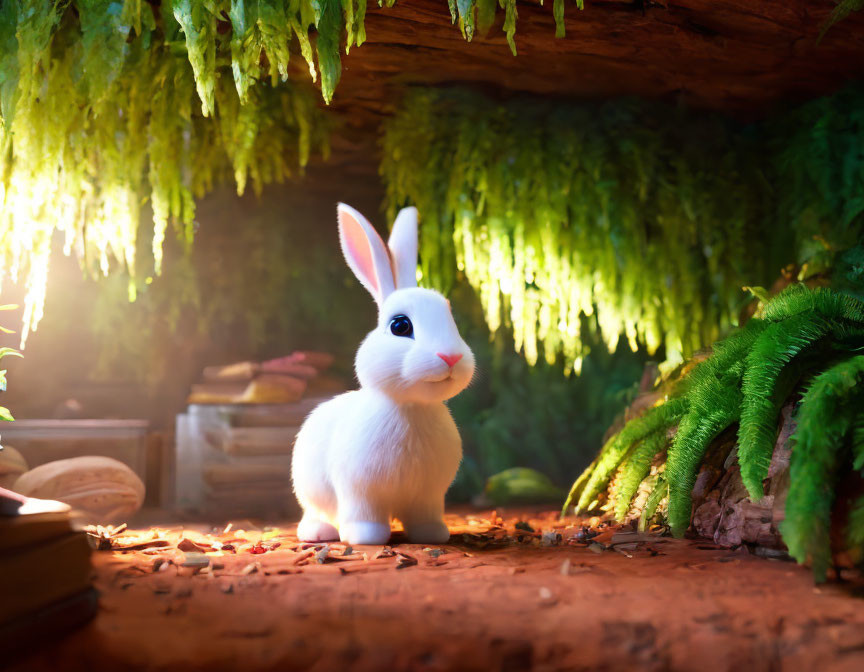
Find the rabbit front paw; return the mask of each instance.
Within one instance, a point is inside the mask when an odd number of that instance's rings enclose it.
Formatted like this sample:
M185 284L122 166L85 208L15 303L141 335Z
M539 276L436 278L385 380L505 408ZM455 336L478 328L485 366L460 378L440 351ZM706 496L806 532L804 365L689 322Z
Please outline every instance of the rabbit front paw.
M388 523L383 523L366 521L342 522L339 528L340 540L349 544L356 545L380 545L385 544L389 541L391 533L390 527Z

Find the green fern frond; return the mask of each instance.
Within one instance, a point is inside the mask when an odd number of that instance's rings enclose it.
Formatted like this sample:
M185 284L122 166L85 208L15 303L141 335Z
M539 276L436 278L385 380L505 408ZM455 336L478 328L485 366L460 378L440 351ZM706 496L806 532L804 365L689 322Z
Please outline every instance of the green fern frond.
M798 415L790 467L790 486L786 502L785 519L779 528L790 553L799 563L811 559L814 574L817 580L824 581L830 561L830 540L829 535L836 477L846 454L846 439L852 429L864 398L864 356L857 356L832 367L815 378L804 395ZM856 522L854 529L857 535L859 527Z
M668 521L674 535L678 537L683 536L689 525L692 506L692 494L698 468L711 442L721 433L737 420L740 402L740 392L724 390L725 395L718 399L717 409L711 412L701 411L691 411L682 420L668 455L666 472L669 485Z
M669 484L669 498L668 517L670 526L675 536L682 536L688 527L692 505L691 494L699 465L713 439L739 419L741 399L740 384L747 353L766 327L764 321L753 319L746 326L715 345L713 354L695 368L684 382L685 396L689 404L687 413L682 419L667 456L666 477Z
M781 533L792 555L800 562L811 559L815 578L823 581L830 561L829 531L836 476L852 444L852 467L864 472L864 355L855 354L864 351L864 303L852 297L826 289L812 290L802 285L789 288L765 304L761 314L714 346L712 355L694 367L674 388L674 397L666 404L670 419L677 417L679 427L668 449L666 463L639 521L643 530L659 502L668 495L667 522L676 536L682 536L689 526L692 510L692 493L699 467L713 441L726 429L740 422L738 456L744 481L753 500L762 496L762 479L766 477L776 440L778 412L804 377L822 371L809 384L798 413L790 471L790 486ZM580 478L580 506L591 502L605 486L618 518L626 516L631 501L666 438L659 407L627 424L606 446L600 458ZM851 514L847 533L850 545L864 546L864 498L860 499ZM607 485L617 470L613 484Z
M864 496L859 496L853 504L849 517L847 531L847 542L850 548L859 548L864 550ZM864 468L864 411L860 411L853 422L852 435L853 468L861 473Z
M668 484L664 476L659 475L653 489L649 495L644 508L640 516L638 524L638 530L643 533L647 528L648 523L655 514L661 502L669 493Z
M659 406L650 409L643 415L631 421L616 435L609 441L586 483L576 505L576 510L584 510L606 486L614 473L633 446L640 441L657 432L666 431L681 418L686 409L686 403L682 397L676 397Z
M747 356L742 385L743 397L741 407L738 453L742 479L752 500L757 502L763 495L762 481L767 475L777 435L777 421L780 408L790 389L778 390L778 380L782 372L796 356L828 333L831 324L821 315L812 311L795 314L786 320L770 323L762 333Z
M668 442L667 429L663 428L645 438L637 445L623 465L619 488L615 504L615 516L619 521L624 519L628 512L633 498L642 482L650 472L652 462L658 453L664 449Z
M763 308L762 319L768 322L777 322L805 312L815 312L827 318L835 320L844 320L855 323L864 323L864 303L848 294L824 288L811 289L801 283L789 287L778 294Z
M851 337L861 334L864 326L864 304L850 296L820 288L813 291L801 285L785 290L766 306L763 317L768 324L747 355L742 387L743 396L740 421L738 453L742 479L752 500L757 502L763 495L762 482L767 476L776 440L778 415L781 406L798 381L800 372L813 367L815 362L800 362L801 357L811 354L812 346L831 333L834 343L841 343ZM789 366L794 361L798 366Z

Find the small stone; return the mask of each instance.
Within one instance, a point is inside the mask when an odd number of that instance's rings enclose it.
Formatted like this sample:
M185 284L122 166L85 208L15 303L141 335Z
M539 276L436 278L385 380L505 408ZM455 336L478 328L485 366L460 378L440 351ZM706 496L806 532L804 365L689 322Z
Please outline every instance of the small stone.
M182 564L183 567L199 568L199 569L210 566L210 559L202 553L196 552L185 552Z

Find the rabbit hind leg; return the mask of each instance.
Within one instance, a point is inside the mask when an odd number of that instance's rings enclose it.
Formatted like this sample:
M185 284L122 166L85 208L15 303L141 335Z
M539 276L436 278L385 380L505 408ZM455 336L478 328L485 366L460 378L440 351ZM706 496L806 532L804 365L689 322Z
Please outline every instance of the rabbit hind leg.
M410 543L429 543L434 544L445 543L449 540L450 534L448 527L443 521L443 514L444 510L443 497L437 498L432 498L428 501L422 502L415 502L411 505L404 508L398 517L402 520L405 529L405 533Z

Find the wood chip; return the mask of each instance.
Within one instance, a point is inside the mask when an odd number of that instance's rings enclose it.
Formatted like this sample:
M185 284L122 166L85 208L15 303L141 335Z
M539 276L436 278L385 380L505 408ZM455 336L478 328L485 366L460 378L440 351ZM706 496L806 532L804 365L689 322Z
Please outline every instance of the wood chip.
M245 576L250 574L257 573L261 568L261 563L256 561L257 562L252 562L243 567L240 573Z
M418 564L418 560L412 556L402 552L398 552L398 561L396 567L397 570L416 565Z
M316 556L316 551L313 549L307 549L297 554L293 559L291 563L293 565L301 565L307 562L311 561L312 558Z
M177 544L177 549L187 552L203 553L212 550L213 546L207 545L207 546L197 543L186 537L183 537Z

